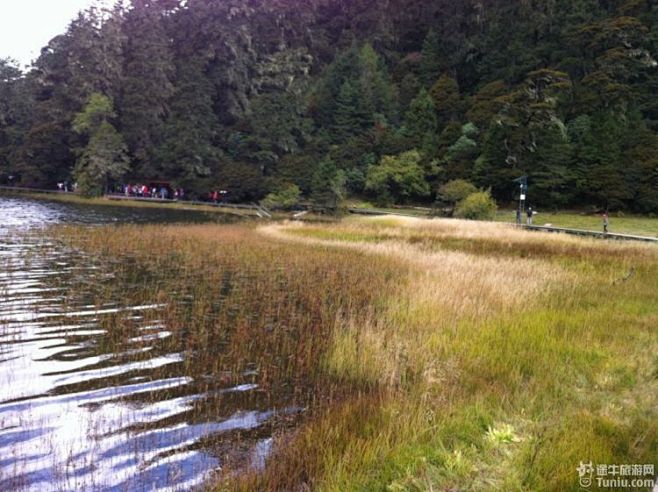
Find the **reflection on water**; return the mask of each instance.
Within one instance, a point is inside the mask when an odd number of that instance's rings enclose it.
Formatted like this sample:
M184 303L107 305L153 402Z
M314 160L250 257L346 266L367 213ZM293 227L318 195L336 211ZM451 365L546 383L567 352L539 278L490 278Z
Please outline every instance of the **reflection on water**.
M218 367L188 360L181 337L166 329L163 313L167 306L153 300L130 305L130 286L118 286L110 265L64 248L42 236L41 227L60 222L80 222L96 224L118 220L99 210L0 197L0 490L190 490L222 466L226 445L234 436L244 462L261 468L271 447L272 422L297 412L280 404L278 411L260 391L252 372L245 372L239 384L217 375ZM124 221L182 220L180 216L149 210L137 212L124 208L116 210ZM113 303L96 305L94 293L113 291Z

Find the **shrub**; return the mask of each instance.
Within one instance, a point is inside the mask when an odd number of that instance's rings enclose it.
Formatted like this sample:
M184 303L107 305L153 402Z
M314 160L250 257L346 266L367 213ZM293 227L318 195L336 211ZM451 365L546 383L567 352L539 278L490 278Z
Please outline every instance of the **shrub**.
M414 197L424 197L430 194L430 189L425 177L423 169L420 163L422 155L414 149L396 156L383 156L379 164L369 168L366 179L365 189L377 195L379 204L386 204L394 201L405 202Z
M476 187L468 181L461 179L457 179L444 184L438 189L438 198L443 201L450 204L454 204L466 198L470 195L478 191Z
M484 220L493 219L497 208L496 204L489 191L482 191L471 194L467 197L458 203L455 212L456 217L474 220Z
M301 191L298 186L294 184L291 184L286 187L276 192L269 193L261 202L262 205L268 208L290 209L299 203L299 200L301 195Z

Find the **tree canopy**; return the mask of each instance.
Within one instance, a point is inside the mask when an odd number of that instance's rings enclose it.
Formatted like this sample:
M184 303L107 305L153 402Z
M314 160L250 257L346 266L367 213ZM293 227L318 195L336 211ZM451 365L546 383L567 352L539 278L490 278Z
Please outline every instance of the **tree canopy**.
M453 180L468 180L504 203L515 199L515 178L528 175L530 200L538 207L589 206L658 213L658 10L647 0L519 2L510 0L477 3L448 0L413 2L395 0L367 7L360 2L309 2L182 0L130 0L110 10L89 9L78 14L65 31L51 40L30 69L22 72L12 60L0 59L0 180L47 188L62 180L76 181L90 193L99 193L112 184L136 180L165 180L201 196L214 187L228 189L233 200L260 200L271 193L298 189L304 198L332 204L345 193L378 195L383 200L434 202L441 185Z

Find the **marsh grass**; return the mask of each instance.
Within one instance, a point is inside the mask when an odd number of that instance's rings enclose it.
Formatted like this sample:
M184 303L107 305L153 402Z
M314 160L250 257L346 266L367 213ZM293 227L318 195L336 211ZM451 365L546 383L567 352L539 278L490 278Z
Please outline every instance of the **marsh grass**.
M331 372L366 379L391 393L369 411L330 421L325 432L310 427L304 442L323 442L320 447L291 451L320 460L323 473L313 484L319 490L352 490L388 488L392 490L498 489L507 490L578 490L574 466L590 457L602 463L654 462L657 454L656 417L656 325L658 254L652 246L603 243L564 236L531 234L494 224L385 218L347 221L331 228L293 225L267 227L266 234L283 240L397 258L408 268L405 286L390 303L383 317L336 331L327 364ZM378 428L354 453L347 443L354 443L351 428L340 433L343 420L369 428L376 417L398 410L405 416ZM332 436L349 448L337 460L334 454L324 455L324 438ZM491 439L502 434L510 439ZM329 450L340 445L331 441Z
M130 258L116 268L128 271L126 283L141 287L141 300L150 299L165 305L165 325L171 329L183 332L191 350L200 350L220 336L233 362L252 360L254 354L285 360L285 365L263 360L259 365L266 375L272 370L272 376L303 374L306 378L313 368L316 352L339 317L364 318L382 308L387 289L376 291L366 288L370 285L384 285L393 275L393 266L379 263L376 268L371 268L373 261L364 254L361 268L352 271L353 264L336 251L310 256L281 245L264 243L250 228L238 227L187 226L183 227L140 226L111 228L98 230L62 228L56 232L71 245L105 257Z
M246 471L230 460L209 488L249 490L579 490L576 468L581 460L602 463L654 463L658 454L658 358L658 312L658 252L653 245L631 245L525 232L498 224L381 218L352 219L329 225L275 224L258 228L234 226L126 226L92 229L58 228L52 232L60 241L102 258L129 259L116 264L117 276L136 286L131 298L164 304L163 321L185 343L187 372L198 377L211 374L217 383L236 383L242 374L251 373L268 400L278 406L297 405L306 409L304 417L274 428L274 455L263 470Z

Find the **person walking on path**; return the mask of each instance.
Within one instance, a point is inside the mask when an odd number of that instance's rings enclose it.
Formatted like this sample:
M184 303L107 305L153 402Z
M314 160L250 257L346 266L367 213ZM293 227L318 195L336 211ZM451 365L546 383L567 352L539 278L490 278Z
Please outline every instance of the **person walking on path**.
M532 207L528 207L527 212L527 225L530 226L532 225L533 219L533 212L534 214Z
M608 232L609 220L609 216L607 211L605 211L603 215L603 230L604 234L607 234Z

